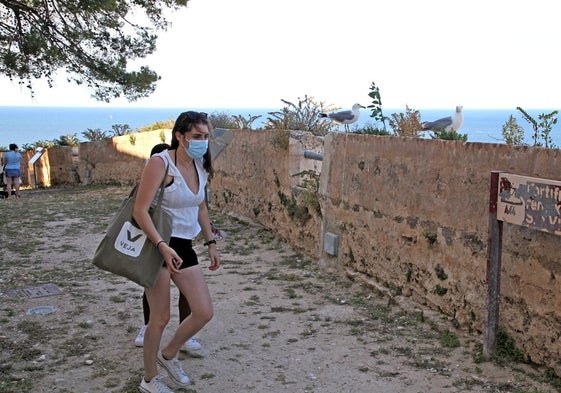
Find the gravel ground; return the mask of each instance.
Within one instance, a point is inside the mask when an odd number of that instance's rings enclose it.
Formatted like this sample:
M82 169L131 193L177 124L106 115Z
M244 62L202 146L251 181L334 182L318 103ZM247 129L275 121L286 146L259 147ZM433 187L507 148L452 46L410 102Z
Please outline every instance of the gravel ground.
M491 362L482 361L481 335L457 331L445 317L400 298L390 299L349 276L319 269L316 262L301 256L267 230L226 215L213 213L213 221L228 234L219 244L223 264L218 272L210 272L201 240L196 242L215 304L215 318L196 336L203 345L202 357L192 357L182 353L179 358L193 382L187 392L208 393L279 392L398 392L409 393L432 392L558 392L559 380L546 377L544 370L506 358ZM124 279L99 270L91 264L91 257L108 222L130 188L115 186L89 186L23 191L21 200L0 200L0 306L0 392L136 392L142 375L142 350L134 346L133 341L142 322L141 287ZM172 288L172 320L165 333L168 337L177 323L177 290ZM36 306L49 314L28 315Z

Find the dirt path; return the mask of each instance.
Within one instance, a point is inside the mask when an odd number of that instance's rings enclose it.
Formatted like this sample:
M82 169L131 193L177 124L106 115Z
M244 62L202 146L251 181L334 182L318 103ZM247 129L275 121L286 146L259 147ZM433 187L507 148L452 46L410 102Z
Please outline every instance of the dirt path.
M267 231L226 216L216 215L214 222L227 233L227 238L219 243L224 266L216 273L205 269L215 305L215 318L197 337L204 347L205 358L179 357L194 383L188 392L207 393L280 392L404 392L491 392L534 393L559 391L539 376L544 373L526 365L511 362L505 365L481 361L481 337L456 331L444 317L412 304L390 302L357 282L318 269L316 263L301 256ZM101 271L91 265L90 258L110 217L128 191L127 187L85 187L26 191L20 201L0 201L1 244L0 259L0 392L136 392L142 373L142 350L132 344L142 321L141 288L120 278ZM54 283L63 293L35 298L15 289L41 286ZM177 289L173 288L172 322L166 331L167 337L177 322ZM26 315L27 310L39 306L52 306L56 311L45 315ZM197 242L197 250L203 251L202 242ZM203 266L209 265L203 252Z

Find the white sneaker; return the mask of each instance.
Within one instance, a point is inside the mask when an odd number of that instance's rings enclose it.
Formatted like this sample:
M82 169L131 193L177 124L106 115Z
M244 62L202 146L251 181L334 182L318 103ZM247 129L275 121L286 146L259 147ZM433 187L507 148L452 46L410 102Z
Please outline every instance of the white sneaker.
M199 358L205 357L204 356L202 349L202 345L194 338L190 338L180 349L180 351L187 353L187 354L192 357Z
M134 342L135 346L139 347L143 347L144 336L145 334L146 329L146 325L143 325L140 330Z
M191 338L185 343L184 348L188 351L198 351L202 349L202 345L194 338Z
M157 375L148 382L145 381L144 377L143 377L139 388L141 392L146 393L175 393L162 381L162 377L159 375Z
M161 367L165 369L170 379L174 386L181 388L188 386L190 383L190 379L185 373L179 361L175 358L170 360L166 360L160 351L157 356L157 362Z

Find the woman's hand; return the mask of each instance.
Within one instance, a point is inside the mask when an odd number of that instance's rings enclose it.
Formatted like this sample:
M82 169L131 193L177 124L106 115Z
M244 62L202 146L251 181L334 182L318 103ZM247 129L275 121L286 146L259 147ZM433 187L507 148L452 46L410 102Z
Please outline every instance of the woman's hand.
M180 272L179 268L183 262L174 249L170 247L167 243L163 242L159 245L159 250L164 259L167 268L170 273L171 274Z
M209 268L211 271L215 271L219 269L220 265L220 257L217 249L216 244L213 244L209 245L209 252L210 264Z

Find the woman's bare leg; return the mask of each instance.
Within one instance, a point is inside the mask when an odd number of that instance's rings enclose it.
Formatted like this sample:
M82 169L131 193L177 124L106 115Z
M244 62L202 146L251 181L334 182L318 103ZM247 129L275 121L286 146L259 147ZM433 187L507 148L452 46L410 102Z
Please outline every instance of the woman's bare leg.
M20 198L20 180L19 178L15 178L14 181L14 185L16 194L16 198Z
M145 291L150 308L150 318L146 328L144 339L143 351L144 359L144 376L146 380L150 380L157 375L157 356L163 332L170 318L170 274L166 268L162 268L161 272L155 285L151 288L146 288Z
M172 279L178 288L185 296L191 309L191 314L181 323L170 341L162 350L163 356L167 359L171 359L175 357L182 345L206 325L213 318L213 307L209 291L200 264L180 270L182 271L178 274L173 274Z
M6 184L8 195L6 198L7 199L11 197L12 195L12 178L11 176L7 176L6 179Z

